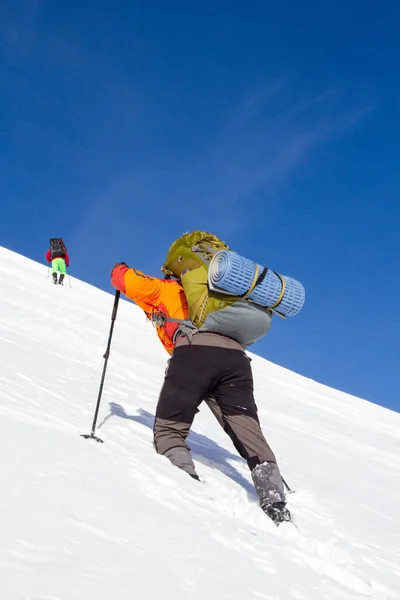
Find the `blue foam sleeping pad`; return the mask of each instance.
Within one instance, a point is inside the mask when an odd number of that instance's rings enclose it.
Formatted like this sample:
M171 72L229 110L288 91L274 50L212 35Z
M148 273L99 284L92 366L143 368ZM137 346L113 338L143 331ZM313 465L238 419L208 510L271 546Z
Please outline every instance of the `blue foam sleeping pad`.
M234 252L228 251L219 251L213 258L209 266L208 279L210 289L219 292L223 292L238 296L242 296L249 290L255 275L256 264ZM276 309L286 316L294 316L302 309L305 299L305 290L302 284L294 279L283 275L278 276L274 271L268 269L263 281L255 287L249 296L250 300L264 307L269 307L277 301L281 293L282 285L280 277L285 280L285 289L283 297ZM258 264L258 276L262 273L264 267Z

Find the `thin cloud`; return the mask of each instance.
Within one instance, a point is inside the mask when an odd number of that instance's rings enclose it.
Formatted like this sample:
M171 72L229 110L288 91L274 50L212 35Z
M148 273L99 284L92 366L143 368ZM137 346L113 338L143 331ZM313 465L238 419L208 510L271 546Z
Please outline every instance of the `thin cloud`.
M317 149L348 132L365 118L373 108L370 103L361 102L352 107L344 97L344 93L329 91L311 95L307 98L292 100L289 88L275 83L269 93L264 90L251 94L231 112L227 121L222 127L201 167L202 175L198 181L208 181L208 189L203 192L207 194L214 193L221 203L230 203L258 191L268 185L278 185L293 175L295 171L307 161Z
M144 165L127 175L118 173L102 195L94 201L76 235L79 240L92 236L89 229L98 233L108 230L108 244L123 248L130 245L131 228L124 215L135 215L137 240L147 236L146 226L156 227L167 220L171 227L177 222L178 234L193 227L210 229L224 227L224 236L248 226L252 218L247 209L246 199L260 193L268 193L267 203L276 202L277 190L291 179L299 169L314 157L317 151L335 139L347 134L368 116L373 107L371 103L349 97L346 91L328 90L296 98L288 85L282 81L275 81L270 85L249 93L226 112L226 117L209 138L209 146L201 153L178 161L164 157L162 162ZM117 224L118 234L112 235L111 223Z
M227 110L225 118L209 137L209 144L201 153L174 164L165 162L160 171L156 171L162 198L171 199L171 212L177 217L190 212L201 216L204 212L204 206L212 206L215 219L220 214L226 218L228 206L236 212L241 223L246 223L246 210L241 210L241 205L253 195L261 193L271 200L281 186L288 182L301 168L315 158L318 151L336 139L348 134L367 117L374 107L370 101L364 100L356 90L344 90L328 89L303 97L296 96L288 84L280 79L249 93Z

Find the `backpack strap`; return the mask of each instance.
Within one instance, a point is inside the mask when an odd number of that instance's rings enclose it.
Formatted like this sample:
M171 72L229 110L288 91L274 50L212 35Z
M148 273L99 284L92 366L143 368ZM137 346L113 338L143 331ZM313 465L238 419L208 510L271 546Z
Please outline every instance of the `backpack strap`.
M212 247L205 244L197 244L191 247L191 251L195 253L200 259L204 264L208 266L213 257L218 251L218 249Z
M191 327L183 322L182 323L177 329L172 340L174 345L180 337L187 337L189 344L191 344L192 338L196 333L199 333L199 330L197 328Z
M285 281L283 277L278 273L274 272L277 275L281 282L281 292L276 302L272 304L272 305L267 308L271 309L275 309L281 302L283 298L285 290Z
M255 268L255 274L252 282L247 292L239 297L243 299L251 301L249 297L252 292L257 286L261 284L265 277L268 271L268 267L264 267L262 272L258 276L258 266L256 263ZM271 312L284 319L287 317L279 311L275 310L279 305L284 297L285 289L285 281L283 277L277 272L273 271L281 281L281 291L279 296L277 300L272 305L265 307L266 310Z
M258 266L256 263L255 268L255 272L253 280L247 292L240 297L243 299L247 299L250 295L256 286L258 279Z
M188 339L189 343L191 343L191 340L194 334L198 332L197 328L188 324L188 320L169 317L160 311L153 309L151 315L150 319L153 325L157 325L161 327L168 322L180 324L176 331L172 339L172 343L175 344L178 338L185 335Z
M150 318L151 323L160 327L161 327L167 322L182 324L185 320L181 319L169 317L160 311L153 309Z

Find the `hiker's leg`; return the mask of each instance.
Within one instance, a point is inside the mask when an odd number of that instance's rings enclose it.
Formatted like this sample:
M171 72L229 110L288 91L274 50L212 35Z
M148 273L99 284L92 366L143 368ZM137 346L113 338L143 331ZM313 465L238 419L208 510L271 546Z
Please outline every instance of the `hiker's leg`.
M57 284L58 266L57 259L53 259L52 262L52 277L54 284Z
M61 274L65 276L66 274L66 266L65 261L63 258L59 258L58 260L59 270Z
M58 273L58 259L56 258L52 260L52 273L57 275Z
M242 457L246 459L251 470L258 464L265 462L276 462L275 456L262 433L258 418L256 405L253 393L253 378L249 359L244 353L234 350L226 350L225 361L225 375L221 380L218 386L212 394L221 412L225 430L231 438L236 448Z
M241 456L247 460L248 459L248 455L245 448L239 443L238 438L242 436L235 435L235 431L237 423L239 419L232 418L232 420L228 410L225 417L217 401L214 397L211 396L207 398L206 397L205 402L209 408L219 424L230 437L236 449Z
M205 402L215 417L219 424L229 436L239 454L249 462L249 457L254 455L259 458L254 463L267 461L275 461L275 457L271 449L267 443L262 433L258 420L254 400L253 415L251 418L247 410L241 414L231 414L231 407L224 408L224 412L214 397L208 397ZM253 468L253 461L250 461L249 468ZM264 460L260 459L264 456Z
M215 417L220 426L225 430L225 425L223 417L222 412L217 402L214 397L210 396L205 399L205 402L212 413Z
M231 350L232 354L226 366L226 374L214 391L213 395L221 411L225 430L230 437L239 454L246 460L251 471L254 484L260 500L260 506L267 512L272 505L286 502L281 474L274 455L262 432L259 422L253 392L253 380L250 362L245 354Z
M198 406L208 394L207 375L207 358L204 347L190 346L185 346L176 349L169 362L164 381L159 398L156 411L154 427L154 444L158 453L167 456L173 464L181 468L193 476L196 475L189 447L186 442Z
M60 272L59 281L58 283L62 285L63 285L63 281L66 274L66 268L65 261L63 258L59 258L59 268Z

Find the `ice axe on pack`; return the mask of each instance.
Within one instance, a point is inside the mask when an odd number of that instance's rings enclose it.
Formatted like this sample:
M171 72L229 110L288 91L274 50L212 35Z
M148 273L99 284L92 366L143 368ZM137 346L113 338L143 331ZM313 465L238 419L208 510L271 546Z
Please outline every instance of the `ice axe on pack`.
M106 351L103 357L104 359L104 364L95 411L92 425L91 434L82 434L80 435L86 439L92 439L98 442L103 443L102 439L95 435L96 424L100 405L105 377L108 361L110 353L110 349L112 338L117 312L120 295L120 291L116 290L115 297L111 319L111 324L107 346Z

